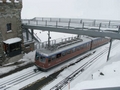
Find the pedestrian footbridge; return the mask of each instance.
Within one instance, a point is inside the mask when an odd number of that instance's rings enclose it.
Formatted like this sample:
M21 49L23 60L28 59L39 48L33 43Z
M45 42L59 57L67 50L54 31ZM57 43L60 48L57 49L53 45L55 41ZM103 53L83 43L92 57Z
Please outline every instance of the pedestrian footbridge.
M105 20L89 19L84 19L70 18L72 19L64 18L46 18L36 17L32 19L22 19L22 28L25 30L31 29L31 31L32 33L34 29L37 30L49 31L60 32L73 34L84 35L99 37L109 37L113 39L120 39L120 21L118 20Z

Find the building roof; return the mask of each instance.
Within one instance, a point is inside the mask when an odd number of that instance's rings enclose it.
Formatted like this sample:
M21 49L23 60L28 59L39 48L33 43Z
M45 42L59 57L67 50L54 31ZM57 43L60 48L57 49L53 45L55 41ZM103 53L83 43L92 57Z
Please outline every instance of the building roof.
M17 37L15 38L11 38L4 41L3 42L7 44L11 44L16 43L21 41L21 39Z

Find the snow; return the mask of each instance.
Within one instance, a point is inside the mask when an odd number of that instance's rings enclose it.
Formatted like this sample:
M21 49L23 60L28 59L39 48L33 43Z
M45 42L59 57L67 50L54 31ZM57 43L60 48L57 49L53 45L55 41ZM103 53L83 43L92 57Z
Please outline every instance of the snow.
M80 40L80 41L73 44L74 45L69 44L71 45L66 45L66 46L58 49L56 48L58 50L53 50L53 51L48 49L42 48L41 48L38 50L37 51L41 54L47 56L49 56L63 51L67 50L71 48L73 48L77 46L81 45L85 43L87 43L91 41L91 39L83 37L79 38ZM58 47L61 46L60 44ZM82 40L81 41L81 39L82 39ZM74 42L74 41L73 40L73 42ZM67 42L67 44L68 44L68 43ZM68 46L69 46L69 47L68 48Z
M73 37L77 35L73 34L67 34L54 32L50 32L51 40L63 38L71 37L72 36ZM34 30L34 32L41 40L41 42L45 42L48 38L48 32L46 31L38 30Z
M84 1L78 0L68 0L64 1L60 0L50 0L52 1L46 0L39 0L37 3L37 0L24 0L23 5L24 6L22 12L22 18L26 18L41 17L39 16L44 17L57 17L62 18L60 17L75 18L85 18L109 19L116 19L116 20L120 19L120 11L118 7L119 7L119 0L82 0ZM113 85L114 86L120 86L120 80L119 75L120 70L118 66L119 65L119 61L120 55L119 49L120 43L119 41L115 43L117 45L112 52L111 52L109 61L106 64L106 60L107 54L100 58L100 60L94 64L89 68L82 73L81 75L71 82L70 81L70 86L71 90L79 90L84 88L101 87L108 86L108 87ZM11 90L19 90L20 88L25 86L39 79L44 76L48 76L50 74L67 65L68 65L76 60L76 59L63 64L45 73L43 73L32 78L21 83L10 88L8 89ZM68 68L66 69L57 76L59 77L54 80L55 81L42 88L42 90L48 90L67 76L71 73L78 67L90 59L85 59L76 65ZM36 68L34 65L33 67L31 67L11 75L0 79L0 82L3 82L10 79L23 74ZM34 61L34 56L35 52L31 52L27 54L26 53L22 60L25 61ZM45 32L41 32L45 35L42 34L38 35L43 41L47 40L47 33ZM59 34L59 35L54 32L51 35L53 38L64 37L63 34ZM5 73L4 71L6 71L11 68L12 69L16 68L14 67L9 67L7 68L0 68L1 69L0 72ZM99 76L100 71L104 73L104 76ZM108 48L108 46L103 47L105 48L100 48L100 50L106 48ZM36 6L31 8L32 4L36 5ZM15 42L12 40L11 40L7 43ZM65 87L64 90L68 90L68 87ZM39 32L40 34L40 31L37 31L36 29L35 33ZM93 74L93 79L92 79L91 75ZM94 57L95 53L94 55L91 57ZM99 50L96 51L99 52ZM38 9L39 6L39 11ZM29 1L29 5L28 3ZM27 10L27 14L26 12ZM32 10L32 14L31 12ZM115 69L115 73L114 71Z
M17 37L15 38L11 38L4 41L3 42L7 44L12 44L18 42L22 41L21 40L21 39Z
M77 87L80 86L79 83L81 84L82 82L86 81L87 84L87 79L92 85L92 81L94 80L95 83L99 82L100 80L113 78L115 77L119 77L120 74L119 73L120 70L118 66L116 66L120 64L120 63L116 62L115 61L119 60L120 56L118 55L120 54L119 49L118 51L120 45L120 41L118 40L114 40L112 46L113 47L115 47L111 50L110 59L106 64L107 54L107 53L102 57L97 60L98 61L94 63L91 67L86 70L79 76L71 82L70 83L70 88L73 90L75 89L73 88L78 88L78 89L83 88L82 84L79 88ZM86 53L87 54L91 52L97 51L93 55L88 57L80 62L68 68L67 68L59 74L57 78L53 81L47 85L42 88L42 90L49 90L51 88L63 79L67 77L69 75L75 70L79 67L81 66L91 58L92 58L98 53L102 50L109 47L109 44L106 45L101 47L97 49ZM7 90L17 90L29 84L31 84L31 83L36 81L37 80L43 78L41 77L45 77L70 64L78 60L81 56L82 57L84 56L82 55L79 57L78 57L75 59L61 65L55 68L54 68L47 72L44 72L23 82L13 86ZM23 75L27 72L31 71L37 67L34 66L29 68L16 73L1 79L0 78L0 82L2 82L9 79L13 78L20 75ZM18 60L20 61L24 61L29 63L30 62L34 62L35 52L35 51L29 53L24 55L22 59ZM99 73L102 72L106 75L104 76L99 76ZM12 70L17 67L14 66L12 67L7 67ZM1 67L1 71L5 71L8 69L6 68L2 69ZM67 86L62 90L67 90L68 88L68 86ZM120 83L118 81L118 84L115 83L115 85L117 85ZM93 79L92 78L91 76L93 73ZM114 72L114 68L115 70L117 72ZM94 86L98 86L99 85L96 85ZM111 71L109 69L110 67ZM6 73L4 72L3 72L1 73ZM109 86L107 83L106 86L108 85ZM103 86L102 85L100 86L99 87ZM89 85L88 89L90 87ZM110 66L105 66L108 65ZM112 66L113 65L115 66ZM110 74L112 75L109 75Z
M21 1L23 0L14 0L15 3L19 3L17 2ZM11 1L10 0L6 0L7 3L11 3ZM1 0L0 0L1 3L3 1Z
M15 69L17 67L15 66L11 66L9 67L0 67L0 75L4 73L6 73L10 71Z
M4 67L0 67L0 75L5 74L3 73L7 73L19 67L19 66L23 66L29 63L34 62L35 52L36 51L31 52L27 53L29 54L24 53L26 54L23 56L24 57L17 61L20 62L25 62L18 65L8 66L9 65L10 65L14 63L9 63L4 65Z
M70 89L71 90L77 90L90 89L100 88L104 88L107 87L105 88L110 87L119 87L120 85L120 77L116 77L114 78L106 79L102 80L104 79L98 80L93 80L91 81L92 80L88 81L81 82L81 83L76 85L74 88Z
M90 74L91 79L89 80L88 78L88 81L84 81L77 84L73 87L72 86L71 90L80 90L87 89L96 88L111 87L115 87L120 86L120 81L119 83L120 77L119 78L120 74L120 67L119 69L120 63L119 59L120 57L120 53L117 49L119 48L119 44L120 42L115 43L118 44L115 48L116 49L112 50L112 53L111 53L109 61L106 63L105 63L98 68L93 72ZM100 75L100 73L101 72L105 75Z
M31 61L34 62L35 54L36 50L32 52L29 52L27 55L25 52L25 56L24 54L22 61L28 61L28 59L31 63Z
M71 82L70 83L70 87L72 88L76 87L76 84L80 82L88 80L92 80L92 79L91 75L95 72L97 71L95 70L100 70L101 66L104 67L102 65L106 66L104 65L106 65L107 53L105 55L98 59L98 61L96 62L90 67L81 74L81 75ZM62 72L61 72L57 78L58 79L56 79L48 85L45 87L41 89L44 90L48 90L54 86L56 85L56 81L58 83L59 82L63 79L67 77L69 75L75 70L79 67L86 62L87 62L87 59L90 60L90 58L94 57L95 54L96 56L97 52L101 52L99 51L103 49L104 48L101 48L92 56L90 56L90 57L82 61L74 66L72 66L66 69ZM119 46L120 42L119 41L116 41L112 44L115 45L116 43L119 44L115 47L116 49L120 47ZM111 54L112 54L117 53L120 51L116 52L116 50L114 50L114 53L113 52L113 51L113 49ZM114 62L115 60L112 60L113 58L108 62L107 61L107 65L110 61ZM80 85L77 85L77 87L78 89L76 90L80 90L80 86L79 88ZM67 90L68 88L68 86L67 86L62 90ZM109 48L108 47L107 45L105 46L103 47L105 48ZM115 77L118 76L120 75L116 75L118 74L116 73ZM119 59L116 58L117 61ZM86 84L84 84L85 86L86 88ZM118 83L117 86L119 83L118 81ZM110 67L112 67L111 65ZM111 74L113 74L112 72ZM108 68L109 70L109 67Z
M93 75L92 78L93 80L84 81L80 83L79 83L72 88L71 90L78 90L87 89L98 88L113 87L119 87L120 85L120 70L119 65L120 67L120 61L116 61L116 62L111 63L113 64L106 65L102 68L96 72L91 75ZM101 71L104 75L100 75Z
M94 63L91 67L86 70L79 76L71 82L70 83L70 88L73 90L75 89L73 88L78 88L79 89L84 87L82 85L79 88L77 87L80 86L79 83L81 84L81 83L86 83L91 82L92 85L92 81L94 80L94 81L97 85L94 86L100 87L103 85L99 86L98 86L97 82L98 82L105 79L107 80L115 77L119 77L120 73L119 74L120 70L119 67L118 67L120 63L114 61L120 60L119 59L119 55L120 53L118 49L119 49L120 41L118 40L114 40L113 45L112 43L112 48L115 44L116 46L111 50L110 59L106 64L106 62L107 54L107 53L102 57L97 60L98 61ZM57 78L53 81L47 85L42 88L42 90L49 90L51 88L63 79L67 77L69 75L75 70L86 62L91 58L93 57L102 50L106 48L108 48L109 44L106 45L101 47L97 49L86 53L87 54L91 52L96 51L96 53L92 54L94 55L88 57L80 62L68 68L67 68L59 74ZM61 65L55 68L54 68L47 72L42 72L42 73L23 82L11 87L11 88L7 89L10 90L17 90L37 80L45 76L45 77L70 64L78 60L81 56L82 57L84 56L82 55L79 57L78 57L75 59ZM23 74L24 76L24 73L31 71L37 67L34 66L29 68L16 73L1 79L0 78L0 82L2 82L6 80L10 79ZM35 52L35 51L29 53L24 55L22 59L19 61L34 62ZM100 71L101 73L102 72L106 75L104 76L99 76ZM1 67L1 71L7 71L6 70L7 68L2 69ZM68 88L68 86L67 86L62 90L67 90ZM116 84L117 82L114 84L117 85L120 83L118 81L118 84ZM13 68L10 69L13 69L16 67L14 65ZM93 74L93 79L92 79L91 75ZM106 84L104 85L109 86L109 84ZM110 66L106 66L107 63L107 65L109 65ZM9 67L8 67L9 69L11 68ZM110 67L111 71L109 69ZM88 89L90 87L89 85ZM116 72L113 71L115 70ZM114 81L117 79L113 80ZM2 72L4 73L6 72ZM113 65L115 66L112 66ZM98 71L99 69L99 72ZM110 74L112 75L109 75ZM87 81L88 80L90 81ZM87 82L84 82L85 81Z

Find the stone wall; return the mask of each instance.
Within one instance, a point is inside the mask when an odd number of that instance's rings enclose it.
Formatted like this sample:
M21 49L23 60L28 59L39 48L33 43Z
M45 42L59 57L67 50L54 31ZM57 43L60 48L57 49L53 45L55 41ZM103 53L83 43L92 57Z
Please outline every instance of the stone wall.
M22 4L22 0L0 0L0 37L1 35L0 40L0 46L1 44L0 51L0 65L2 65L2 62L3 64L6 58L4 58L5 56L3 49L3 41L7 40L8 39L18 37L22 39L23 42L22 32L21 23L21 14ZM9 24L11 24L11 30L9 31L7 31L7 24L11 23ZM16 60L18 60L17 57Z
M9 3L5 2L7 3L0 3L0 32L2 33L3 39L4 40L11 38L18 37L22 38L22 34L21 23L21 14L22 4L18 3ZM9 23L11 23L11 28L12 28L11 32L7 32L7 26L5 26Z

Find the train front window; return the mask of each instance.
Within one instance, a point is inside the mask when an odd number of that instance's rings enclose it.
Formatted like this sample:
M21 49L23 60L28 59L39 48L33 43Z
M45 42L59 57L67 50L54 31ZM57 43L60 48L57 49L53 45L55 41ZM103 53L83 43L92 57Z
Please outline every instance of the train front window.
M39 56L36 52L35 60L39 60Z
M46 58L44 56L40 56L40 62L45 63Z

